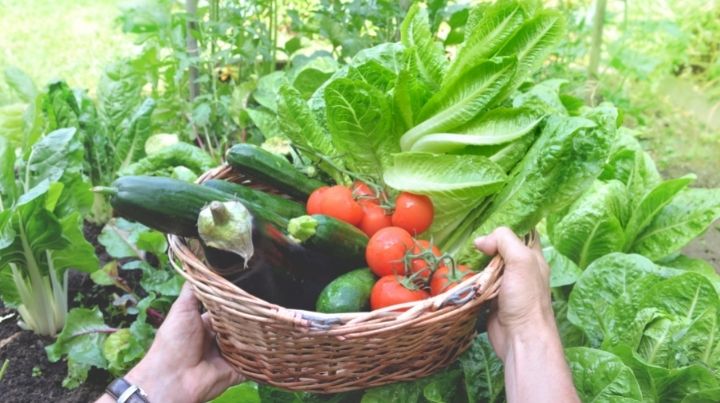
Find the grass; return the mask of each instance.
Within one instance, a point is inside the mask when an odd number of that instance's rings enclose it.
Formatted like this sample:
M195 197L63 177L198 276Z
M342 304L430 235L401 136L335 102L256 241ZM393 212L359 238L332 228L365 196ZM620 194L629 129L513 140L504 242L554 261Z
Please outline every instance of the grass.
M14 66L24 70L40 87L55 78L63 78L73 87L87 88L93 93L104 65L118 56L132 51L134 46L129 36L123 34L114 20L119 14L120 0L0 0L0 24L2 31L0 38L0 71L9 66ZM11 99L6 87L0 87L0 104Z

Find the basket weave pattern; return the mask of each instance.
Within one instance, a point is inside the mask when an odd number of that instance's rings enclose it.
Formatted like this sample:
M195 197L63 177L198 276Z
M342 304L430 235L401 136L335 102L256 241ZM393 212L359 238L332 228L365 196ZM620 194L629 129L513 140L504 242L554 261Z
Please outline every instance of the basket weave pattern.
M196 295L208 311L221 353L239 371L250 379L291 390L324 393L333 393L377 386L395 382L413 380L430 374L450 364L468 347L474 336L478 314L484 303L497 295L504 263L499 257L494 258L484 270L443 294L424 300L368 312L337 314L328 314L284 308L253 296L211 270L203 260L201 251L194 242L174 235L168 235L170 260L176 270L192 284ZM220 179L244 181L243 175L224 165L205 173L199 180ZM397 308L406 308L405 312L398 312Z

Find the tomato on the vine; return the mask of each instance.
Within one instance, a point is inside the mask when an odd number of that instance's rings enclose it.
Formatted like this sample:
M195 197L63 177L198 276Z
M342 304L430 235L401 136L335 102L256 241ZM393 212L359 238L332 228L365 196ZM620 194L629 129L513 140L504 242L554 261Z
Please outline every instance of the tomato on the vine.
M395 274L404 274L405 268L404 260L406 252L413 249L414 241L412 237L406 230L396 227L388 227L379 230L369 240L366 250L366 260L368 265L373 272L380 277Z
M430 296L426 291L414 287L406 276L387 275L382 277L376 282L371 291L370 301L371 309L374 310L394 305L415 301L419 301L427 298Z
M454 287L461 282L473 276L476 272L472 271L467 265L457 265L454 272L447 266L442 266L433 273L430 283L430 291L433 296L440 294Z
M364 216L358 228L371 237L381 229L392 226L391 217L383 208L376 204L367 203L362 205L364 212Z
M313 214L321 214L321 210L320 206L323 199L323 194L330 188L327 186L323 186L318 188L312 192L308 199L306 206L306 210L308 214L312 215Z
M406 192L402 192L397 198L395 204L395 210L392 216L392 222L394 226L400 227L406 230L412 234L417 235L425 231L432 224L434 213L432 202L427 196L419 195Z
M352 190L353 196L363 207L367 205L379 205L380 202L376 193L370 186L365 183L361 181L355 181L352 186Z
M422 273L418 275L426 281L427 281L432 273L432 268L428 264L427 258L418 257L412 260L410 269L412 273ZM435 257L438 258L442 256L440 249L434 245L431 246L430 242L426 240L421 240L416 242L416 244L412 250L412 255L417 255L423 252L430 250ZM433 259L429 255L428 258Z
M364 214L362 207L353 199L351 190L345 186L337 185L329 188L323 191L320 196L321 200L319 206L320 213L349 223L355 226L359 225L363 218Z

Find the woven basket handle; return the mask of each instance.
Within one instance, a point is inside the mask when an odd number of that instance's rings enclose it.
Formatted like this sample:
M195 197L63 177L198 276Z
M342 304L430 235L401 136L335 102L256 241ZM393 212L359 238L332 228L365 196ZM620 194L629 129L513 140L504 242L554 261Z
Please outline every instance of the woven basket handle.
M433 304L434 309L439 309L448 305L461 305L476 297L479 294L484 294L486 300L492 299L497 295L500 286L505 265L501 255L495 255L484 270L474 276L465 284L454 288L441 298L436 299ZM524 236L523 241L528 247L532 248L537 241L537 232L534 230Z

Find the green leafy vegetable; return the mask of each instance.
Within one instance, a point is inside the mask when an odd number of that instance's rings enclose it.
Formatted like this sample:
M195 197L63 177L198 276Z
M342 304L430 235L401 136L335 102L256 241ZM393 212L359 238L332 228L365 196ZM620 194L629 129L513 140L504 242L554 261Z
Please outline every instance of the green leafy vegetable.
M435 213L433 224L427 234L437 243L442 243L471 210L482 203L484 197L499 190L506 180L506 176L502 169L484 157L476 156L444 155L425 153L406 152L395 155L394 162L385 172L384 180L391 188L429 196L432 200Z
M386 113L389 108L387 98L378 90L365 82L347 79L339 79L332 82L325 90L325 101L327 109L327 122L332 138L333 143L337 149L347 160L347 164L353 168L355 172L369 174L376 176L380 174L382 168L387 165L391 154L399 150L396 140L390 134L390 116Z
M640 402L644 400L639 384L632 370L622 362L620 358L608 352L585 347L566 348L566 357L570 366L575 386L581 401L607 401Z
M431 31L426 10L420 7L417 2L411 6L403 22L401 29L401 42L407 48L415 48L415 52L412 52L420 77L431 89L438 88L443 78L445 68L447 64L442 46L434 40Z

